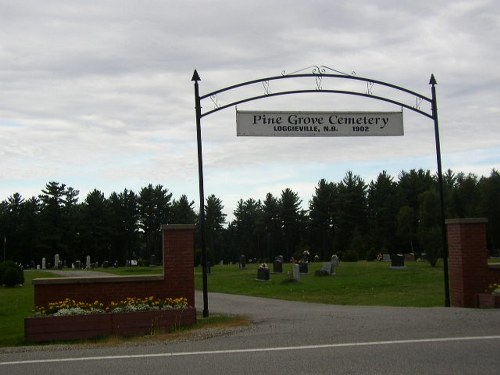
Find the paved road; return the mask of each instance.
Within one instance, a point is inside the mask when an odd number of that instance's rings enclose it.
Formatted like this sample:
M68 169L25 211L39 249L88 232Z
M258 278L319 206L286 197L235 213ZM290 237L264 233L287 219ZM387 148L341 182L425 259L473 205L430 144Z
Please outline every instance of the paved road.
M146 345L124 345L113 347L55 347L17 348L0 352L0 374L87 374L91 373L126 374L158 373L165 374L218 374L222 373L249 374L411 374L498 374L500 370L500 310L445 308L354 307L303 303L210 293L209 312L247 315L254 323L247 327L193 335L187 340L157 342ZM201 303L201 295L197 294L197 301Z

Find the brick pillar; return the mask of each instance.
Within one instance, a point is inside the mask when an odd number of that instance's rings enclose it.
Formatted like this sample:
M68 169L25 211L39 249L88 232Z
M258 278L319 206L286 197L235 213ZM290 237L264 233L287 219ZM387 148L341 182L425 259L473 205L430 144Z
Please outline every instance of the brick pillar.
M450 291L451 305L457 307L476 307L476 294L481 292L488 286L488 257L486 239L486 231L487 219L483 218L462 218L460 219L450 219L446 221L448 237L449 259Z
M190 306L195 306L194 277L194 236L195 224L169 224L162 225L163 247L163 257L164 277L165 283L173 297L186 297Z

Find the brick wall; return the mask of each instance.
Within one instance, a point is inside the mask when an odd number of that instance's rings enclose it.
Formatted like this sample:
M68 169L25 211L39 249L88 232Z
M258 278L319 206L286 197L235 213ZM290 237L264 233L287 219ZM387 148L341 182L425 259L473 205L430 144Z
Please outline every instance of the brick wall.
M141 297L154 296L160 298L167 298L186 297L190 306L195 306L194 293L194 225L173 224L162 226L163 256L163 275L147 276L130 276L75 278L37 279L33 280L35 305L42 306L50 302L60 301L69 298L77 301L92 302L96 300L107 304L111 301L116 301L131 297Z
M461 219L450 219L446 221L448 238L449 260L450 292L451 305L457 307L477 307L477 294L483 292L491 282L500 282L500 269L488 265L488 253L486 241L486 231L487 219L479 218L463 218Z

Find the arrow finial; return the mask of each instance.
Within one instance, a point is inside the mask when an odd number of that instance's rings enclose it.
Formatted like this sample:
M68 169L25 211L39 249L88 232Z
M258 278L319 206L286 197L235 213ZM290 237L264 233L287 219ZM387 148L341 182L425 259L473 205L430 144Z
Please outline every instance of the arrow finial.
M195 81L196 82L201 80L201 79L196 69L195 68L191 81Z
M434 74L431 74L431 75L430 79L429 84L434 85L438 84L437 83L436 78L435 80Z

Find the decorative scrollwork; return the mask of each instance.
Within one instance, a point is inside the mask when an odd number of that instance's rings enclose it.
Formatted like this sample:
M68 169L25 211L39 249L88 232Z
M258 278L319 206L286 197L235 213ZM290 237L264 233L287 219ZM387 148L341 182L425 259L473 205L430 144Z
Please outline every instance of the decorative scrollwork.
M211 95L210 98L214 105L214 106L216 109L219 108L218 98L217 95Z
M281 73L282 77L297 75L302 74L307 71L311 71L309 73L315 76L316 90L320 91L323 90L322 85L324 76L330 71L339 74L347 76L354 76L357 74L353 71L349 74L329 67L324 65L313 65L308 67L288 73L284 69ZM371 87L373 86L373 82L368 89L369 93L371 93ZM269 93L265 86L267 96Z
M335 73L341 74L342 75L351 76L355 76L356 74L356 72L354 71L351 72L351 74L347 73L331 68L327 66L321 66L322 69L323 67L323 74L325 74L326 70L327 69Z
M321 75L326 73L325 67L323 66L314 66L312 70L312 74L318 75L322 76Z
M420 110L421 108L421 104L423 100L423 98L417 97L415 99L415 104L414 108Z
M319 75L315 77L316 85L316 89L319 91L323 90L322 89L322 79L323 79L322 75Z
M319 68L318 66L310 66L290 73L287 73L284 69L281 73L282 76L289 76L302 73L311 69L313 74L316 74L315 71L320 69Z
M367 89L366 93L369 95L373 95L373 91L374 83L372 82L368 82L366 83Z
M349 76L355 76L357 72L353 71L349 74L329 67L324 65L314 65L289 73L288 73L284 69L281 73L282 76L289 76L302 73L306 71L311 71L311 75L312 74L320 76L326 74L328 70L329 71L339 74Z
M262 83L264 90L265 95L269 95L271 93L270 88L270 83L268 79L267 81L263 81Z

